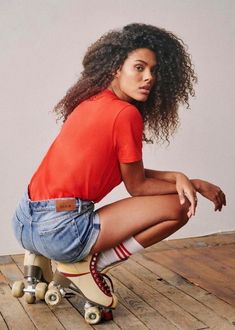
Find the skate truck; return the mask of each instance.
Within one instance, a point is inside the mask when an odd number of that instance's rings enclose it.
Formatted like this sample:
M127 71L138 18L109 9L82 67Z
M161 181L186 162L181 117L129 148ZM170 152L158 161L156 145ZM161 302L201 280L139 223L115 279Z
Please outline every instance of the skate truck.
M113 320L112 310L116 308L118 300L113 291L113 285L111 280L107 275L100 273L96 270L97 254L91 255L79 262L68 264L56 262L56 270L53 275L51 260L43 256L39 256L26 251L24 259L24 275L25 281L17 281L13 283L12 290L13 296L18 298L23 296L28 304L32 304L39 300L44 300L50 306L57 306L61 301L63 297L68 297L72 294L76 294L85 299L84 310L84 319L90 324L97 324L103 320Z

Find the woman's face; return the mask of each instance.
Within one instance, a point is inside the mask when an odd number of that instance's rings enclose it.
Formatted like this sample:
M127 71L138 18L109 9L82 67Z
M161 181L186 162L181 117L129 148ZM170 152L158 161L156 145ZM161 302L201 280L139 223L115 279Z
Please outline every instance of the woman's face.
M121 99L130 102L134 100L144 102L147 100L156 78L155 74L157 62L155 54L153 51L146 48L139 48L130 53L120 69L118 69L115 77L110 86L114 93Z

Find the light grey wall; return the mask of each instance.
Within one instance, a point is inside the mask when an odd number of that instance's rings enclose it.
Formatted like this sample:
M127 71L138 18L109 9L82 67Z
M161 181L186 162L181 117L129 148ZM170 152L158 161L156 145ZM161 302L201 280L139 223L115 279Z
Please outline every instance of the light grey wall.
M233 90L234 86L234 0L101 0L97 1L61 0L0 0L0 88L1 92L0 105L1 116L0 145L1 158L0 173L1 190L0 203L0 255L23 251L14 239L11 228L11 217L15 207L30 178L59 129L54 117L50 112L53 106L64 94L67 89L77 78L81 69L81 59L88 45L109 29L120 27L131 22L144 22L163 27L174 32L188 44L199 78L199 83L196 89L197 97L191 101L191 111L180 110L181 127L169 147L147 146L143 149L146 167L164 170L180 170L192 177L204 178L220 185L227 193L228 205L222 213L214 213L212 204L200 197L197 216L185 227L172 237L181 237L203 235L220 231L235 230L234 216L235 212L234 200L235 186L234 177L235 159L233 142L235 133L234 128L235 119ZM100 205L127 196L122 186L114 190Z

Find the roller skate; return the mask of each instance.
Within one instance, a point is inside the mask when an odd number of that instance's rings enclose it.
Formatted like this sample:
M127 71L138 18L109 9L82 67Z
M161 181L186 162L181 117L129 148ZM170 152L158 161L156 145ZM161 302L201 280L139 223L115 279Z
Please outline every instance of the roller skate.
M46 303L50 306L57 306L65 295L66 297L66 289L69 289L86 299L86 302L84 306L85 316L86 321L91 324L96 324L103 320L112 320L112 310L117 306L117 298L113 292L113 286L110 278L110 288L105 279L109 276L99 273L96 269L97 258L98 254L90 255L89 256L80 262L68 264L61 263L57 263L57 269L54 275L53 280L49 285L49 289L46 293L45 298Z
M17 281L13 283L12 290L12 295L18 298L24 295L25 301L29 304L33 304L36 300L44 300L48 285L48 283L52 281L53 275L51 264L51 260L43 256L36 255L26 250L24 260L24 277L26 281L26 286L24 281Z

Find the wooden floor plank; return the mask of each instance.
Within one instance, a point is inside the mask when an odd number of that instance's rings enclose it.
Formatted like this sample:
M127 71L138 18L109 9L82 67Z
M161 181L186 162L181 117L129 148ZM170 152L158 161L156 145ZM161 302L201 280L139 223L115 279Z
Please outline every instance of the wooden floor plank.
M112 321L108 321L110 322L101 323L94 326L93 325L94 329L99 330L120 330L120 329L116 324L116 323Z
M119 300L117 308L113 311L114 319L115 323L122 329L137 329L141 330L148 329L142 322L139 317L132 313L132 311L130 310ZM119 292L124 288L120 288L120 282L116 280L114 288L114 292L116 295L118 291ZM109 275L113 281L113 275L109 274Z
M162 282L166 281L177 287L181 288L181 286L185 281L182 277L167 269L153 260L141 255L135 255L134 259L152 272L156 274L164 280L156 282L157 290L179 305L195 317L197 318L211 328L221 330L234 329L234 326L225 318L219 315L208 306L205 305L193 297L189 295L185 295L183 291L180 295L180 289L178 295L175 295L175 291L170 287L167 288L165 285L161 285L161 281ZM195 291L197 288L195 286Z
M52 310L54 314L66 330L77 330L78 328L82 330L91 330L92 328L84 319L82 315L66 300L68 299L63 299L61 303L57 306L52 308L51 310Z
M9 256L0 256L0 265L4 265L10 263L12 263L12 258Z
M113 278L114 286L116 288L116 293L120 302L132 313L138 318L150 329L156 330L156 325L158 325L159 329L166 330L173 329L171 330L177 329L176 327L161 315L149 305L141 299L134 293L130 290L123 284L115 278Z
M226 245L235 243L235 232L228 232L226 233L218 233L206 236L197 237L193 237L182 239L175 239L165 240L165 241L169 248L179 249L180 248L202 247L210 246L225 245Z
M232 273L232 276L234 279L235 275L235 244L230 244L228 245L216 246L212 248L208 249L203 249L203 255L205 255L211 259L212 259L221 265L227 267L225 268L229 268Z
M180 326L184 329L198 329L206 326L196 318L186 311L179 305L175 304L174 300L169 299L169 295L165 296L163 292L171 290L171 292L174 297L180 293L182 299L182 293L179 289L162 279L162 277L152 272L130 258L128 261L129 265L122 264L124 265L122 267L137 277L143 282L144 288L148 285L148 290L151 290L159 302L156 307L159 312L164 313L170 318L174 320L175 315L177 316L175 321L176 325ZM181 324L183 319L184 325L182 326ZM161 288L165 287L164 290ZM173 313L169 314L171 312L175 312ZM163 304L163 306L160 305Z
M233 289L235 289L235 285L234 281L235 275L235 244L231 244L229 249L233 248L232 249L234 253L232 259L226 254L227 246L221 246L202 248L195 249L195 248L183 251L184 255L185 255L200 263L208 265L211 268L217 273L221 274L223 279L226 279L225 283L227 282L231 284Z
M232 306L214 295L199 287L197 287L188 282L186 282L180 286L180 289L189 295L193 297L215 312L218 316L220 316L224 319L228 320L231 324L235 325L235 307Z
M1 313L0 311L0 330L8 330L9 328L6 323L4 319L2 314Z
M143 250L142 253L143 254L150 252L156 251L160 251L165 250L171 248L167 243L167 240L164 240L162 241L157 244L155 244Z
M154 288L148 285L148 279L146 279L147 270L144 275L140 280L139 275L140 267L136 266L136 269L132 263L128 263L130 264L125 266L120 266L113 270L114 276L123 281L128 288L136 294L164 317L171 323L179 329L189 330L205 328L207 326L195 318L187 312L170 300L156 290L152 290ZM137 273L135 271L135 270L139 272ZM155 277L155 282L157 281ZM136 276L134 274L138 274Z
M117 309L113 312L114 316L115 323L121 328L119 329L138 330L147 330L148 328L133 314L129 311L126 307L119 303Z
M208 246L225 245L234 244L235 242L235 231L229 231L231 232L219 233L218 233L210 235L204 236L204 240L207 242ZM201 238L196 237L193 239L197 240Z
M184 277L191 281L195 284L201 287L206 289L222 299L235 306L235 288L234 277L230 276L211 267L212 263L204 262L201 261L206 258L202 255L204 254L199 255L194 251L187 249L181 249L177 250L170 250L162 252L161 254L157 252L147 254L149 259L150 258L155 261L157 261L163 265L173 270Z
M5 276L1 276L0 289L0 312L2 316L9 329L16 330L18 330L20 324L22 328L22 329L29 330L37 329L36 328L31 320L27 314L26 314L24 309L17 299L14 298L11 293L11 290L6 280L4 280Z
M23 275L24 269L24 264L23 266L24 259L24 255L22 254L18 254L20 255L11 255L11 258L21 271Z
M25 303L24 297L18 299L13 297L9 287L9 299L15 304L16 302L20 304L26 313L24 315L29 317L37 329L45 329L45 327L52 329L60 330L65 329L50 309L46 304L40 301L33 305ZM7 279L10 286L12 285L14 281L22 279L22 274L18 268L13 261L5 265L0 265L0 270ZM31 329L35 328L32 325ZM15 323L19 326L18 322Z
M199 287L192 284L178 274L165 267L158 263L154 262L151 260L143 257L143 256L139 254L132 257L137 262L142 266L145 267L155 274L159 279L163 279L168 283L182 291L186 294L196 299L203 304L211 309L215 311L215 313L223 318L227 319L231 324L235 324L235 307L234 307L205 290Z

